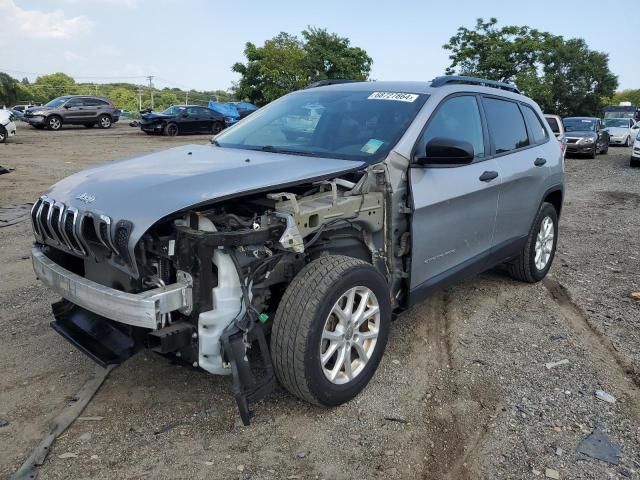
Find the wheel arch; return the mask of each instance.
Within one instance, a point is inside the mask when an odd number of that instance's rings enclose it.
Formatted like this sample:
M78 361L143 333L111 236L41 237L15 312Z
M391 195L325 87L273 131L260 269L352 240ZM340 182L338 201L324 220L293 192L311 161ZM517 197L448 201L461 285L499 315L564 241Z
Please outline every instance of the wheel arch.
M545 192L542 203L550 203L552 206L553 204L559 219L561 214L564 193L562 187L557 186L550 189Z

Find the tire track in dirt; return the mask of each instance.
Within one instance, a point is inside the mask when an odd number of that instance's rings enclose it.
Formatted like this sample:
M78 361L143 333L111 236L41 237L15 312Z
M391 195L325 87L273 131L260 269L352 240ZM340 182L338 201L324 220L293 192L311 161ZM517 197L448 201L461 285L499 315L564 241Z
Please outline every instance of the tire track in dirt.
M473 480L479 477L476 471L476 454L487 432L491 417L496 412L498 401L497 390L486 384L466 384L458 369L463 367L455 355L455 340L458 335L459 318L449 291L434 296L430 301L423 320L420 325L418 335L424 338L430 353L427 357L432 363L424 367L440 373L432 399L425 409L425 450L422 476L426 479Z
M640 419L640 371L626 356L616 350L610 340L597 330L591 323L587 314L575 303L566 287L553 278L548 277L542 282L550 296L558 306L562 316L570 327L580 339L594 360L595 365L604 378L608 378L627 399L635 418Z

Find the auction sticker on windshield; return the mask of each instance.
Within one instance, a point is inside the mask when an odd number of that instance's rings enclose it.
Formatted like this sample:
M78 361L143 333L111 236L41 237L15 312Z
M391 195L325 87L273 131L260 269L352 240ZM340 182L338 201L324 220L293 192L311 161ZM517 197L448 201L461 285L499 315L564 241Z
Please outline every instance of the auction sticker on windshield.
M370 139L361 149L362 152L372 154L376 152L384 143L385 142L375 139Z
M398 92L372 92L368 98L368 99L373 100L385 100L406 102L413 103L420 95Z

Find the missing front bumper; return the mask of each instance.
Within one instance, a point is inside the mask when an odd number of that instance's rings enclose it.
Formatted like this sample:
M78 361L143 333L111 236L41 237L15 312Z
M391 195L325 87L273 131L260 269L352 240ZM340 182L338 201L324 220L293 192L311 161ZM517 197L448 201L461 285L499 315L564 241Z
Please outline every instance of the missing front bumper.
M192 307L192 289L190 284L186 282L180 282L136 294L127 293L99 284L67 270L48 258L38 246L32 248L32 258L34 270L39 279L46 285L68 301L100 316L128 325L155 330L162 327L162 320L163 316L174 311L185 313L190 312Z

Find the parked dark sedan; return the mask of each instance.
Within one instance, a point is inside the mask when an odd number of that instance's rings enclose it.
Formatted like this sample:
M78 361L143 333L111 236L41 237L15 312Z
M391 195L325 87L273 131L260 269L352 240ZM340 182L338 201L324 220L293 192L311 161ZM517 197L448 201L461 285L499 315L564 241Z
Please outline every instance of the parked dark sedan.
M609 133L604 129L600 119L593 117L569 117L563 119L567 142L566 154L574 154L587 155L591 158L595 158L597 154L607 154L610 141Z
M175 136L180 134L195 133L207 133L216 134L226 127L224 116L205 107L188 105L180 105L178 106L172 106L160 113L148 113L143 115L138 123L142 131L148 134L162 134L170 136Z

